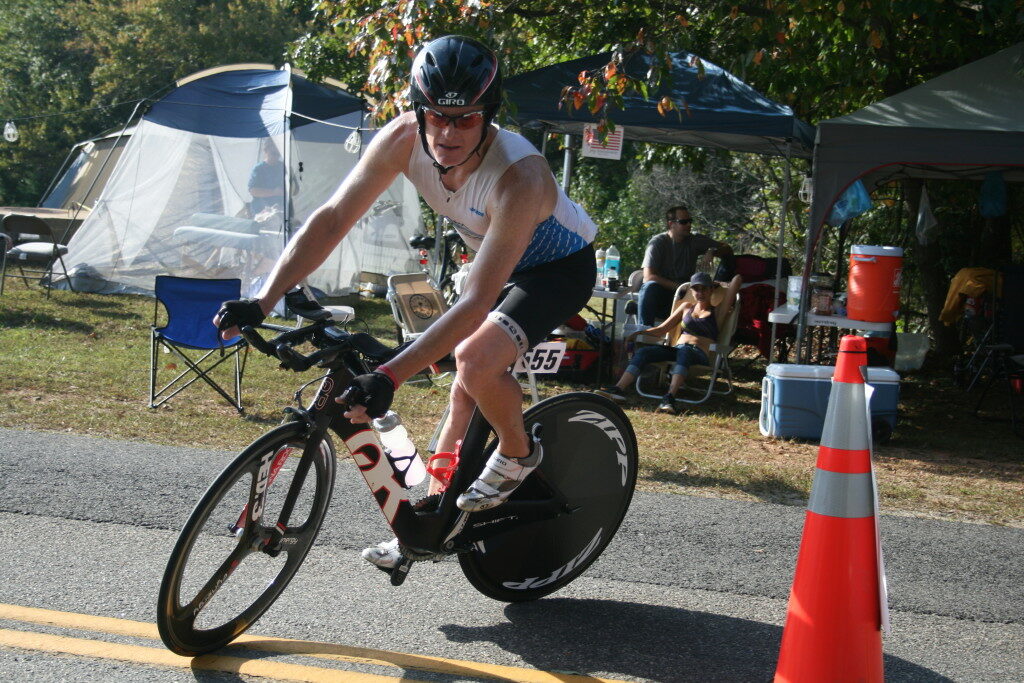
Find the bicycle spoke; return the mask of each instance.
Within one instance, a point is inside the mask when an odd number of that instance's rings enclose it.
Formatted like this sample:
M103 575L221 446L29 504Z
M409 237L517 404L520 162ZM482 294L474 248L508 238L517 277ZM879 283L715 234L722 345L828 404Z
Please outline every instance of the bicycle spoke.
M252 548L248 547L247 539L241 538L235 549L206 583L191 602L182 609L182 613L189 614L190 620L194 622L198 615L206 606L225 582L235 571L245 557L253 552Z

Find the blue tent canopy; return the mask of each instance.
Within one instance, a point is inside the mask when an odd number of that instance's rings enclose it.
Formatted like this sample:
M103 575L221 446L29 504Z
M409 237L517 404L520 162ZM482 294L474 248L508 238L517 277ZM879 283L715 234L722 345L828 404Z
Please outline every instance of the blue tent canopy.
M612 112L611 120L625 128L625 138L640 141L716 148L773 155L785 155L788 142L791 156L810 158L814 135L813 127L797 119L790 108L767 98L720 67L686 52L672 53L671 83L665 83L648 101L635 92L625 96L625 109ZM567 85L575 84L580 71L599 69L611 61L612 53L604 53L564 62L525 73L506 80L506 90L517 109L511 119L523 127L546 126L551 132L581 134L584 125L598 121L586 108L559 107L560 92ZM635 52L624 63L625 72L636 78L645 78L655 56ZM657 102L666 95L678 103L685 102L687 107L663 116L657 112ZM695 60L700 59L704 74L698 72Z
M363 109L363 101L334 86L313 83L300 75L283 70L243 69L210 74L204 72L179 82L176 88L153 105L145 118L161 125L197 133L227 137L244 138L278 136L285 132L285 115L290 94L292 99L291 110L301 116L293 116L290 129L310 122L306 117L325 120ZM211 117L211 109L224 109L225 115Z

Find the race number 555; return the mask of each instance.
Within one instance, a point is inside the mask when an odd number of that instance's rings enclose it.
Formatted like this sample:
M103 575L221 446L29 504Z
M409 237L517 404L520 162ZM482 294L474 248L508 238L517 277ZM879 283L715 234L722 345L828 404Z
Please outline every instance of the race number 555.
M554 373L558 371L567 346L564 342L542 342L528 350L517 362L514 368L514 372L530 372L535 374Z

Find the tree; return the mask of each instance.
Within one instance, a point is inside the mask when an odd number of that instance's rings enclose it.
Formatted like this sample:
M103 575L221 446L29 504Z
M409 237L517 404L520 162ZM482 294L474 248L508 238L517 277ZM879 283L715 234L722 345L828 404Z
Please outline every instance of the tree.
M51 178L55 165L61 160L81 129L96 118L88 112L65 116L47 116L57 112L84 109L91 96L89 73L92 63L88 56L68 45L75 35L74 29L61 19L59 11L63 4L60 0L10 0L0 5L0 125L12 119L20 134L18 142L0 141L0 205L36 205Z
M129 0L10 0L0 6L0 118L14 118L22 137L15 145L0 141L0 146L8 146L13 153L0 156L0 199L4 204L35 205L72 143L124 122L136 101L155 95L181 77L202 69L236 62L284 63L290 45L305 31L308 15L285 0L152 0L146 3Z
M78 46L96 61L92 77L98 102L149 97L170 85L174 80L200 70L225 64L252 62L278 65L286 61L289 45L301 36L306 27L307 17L302 9L284 0L153 0L143 3L126 0L94 0L71 3L65 16L79 28Z

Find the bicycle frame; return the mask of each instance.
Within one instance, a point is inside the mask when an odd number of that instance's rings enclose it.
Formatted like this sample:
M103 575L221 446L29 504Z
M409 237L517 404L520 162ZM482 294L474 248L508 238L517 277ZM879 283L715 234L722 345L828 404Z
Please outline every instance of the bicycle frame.
M336 400L349 385L353 375L366 371L360 359L350 352L344 352L323 380L308 409L293 412L308 425L307 443L277 523L280 533L285 529L302 485L321 442L328 429L336 434L348 449L386 520L403 546L425 557L470 549L472 544L529 521L547 519L572 512L564 497L542 476L537 477L548 496L536 500L508 501L492 514L488 511L477 513L470 521L470 513L459 510L455 504L456 498L482 470L491 429L478 410L474 415L460 451L460 463L447 490L441 494L434 509L416 510L409 498L409 491L398 484L377 433L367 424L354 424L344 417L345 406Z

